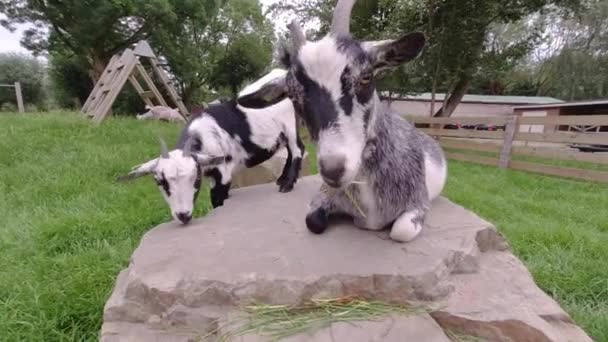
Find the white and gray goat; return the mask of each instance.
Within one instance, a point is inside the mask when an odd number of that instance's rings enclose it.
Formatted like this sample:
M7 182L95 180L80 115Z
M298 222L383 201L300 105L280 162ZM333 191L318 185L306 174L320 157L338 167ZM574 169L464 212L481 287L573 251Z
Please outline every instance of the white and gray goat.
M291 49L283 47L281 62L289 69L287 75L275 78L255 92L240 97L237 102L248 107L264 107L288 98L292 100L297 114L303 118L312 138L318 143L318 166L325 185L313 200L305 221L310 232L321 234L327 229L330 215L337 214L352 216L357 227L373 230L391 227L391 238L398 241L410 241L420 234L431 201L439 195L443 188L447 177L447 166L443 151L433 139L415 128L399 115L390 111L381 101L375 89L375 84L379 71L400 65L417 58L426 42L423 33L409 33L395 40L360 42L352 38L349 32L350 14L355 0L340 0L334 12L330 33L319 41L308 41L295 21L289 24L293 43Z
M156 120L172 122L181 122L185 123L186 121L182 115L178 111L178 109L171 108L163 106L151 106L145 105L146 112L135 117L139 120Z
M304 147L296 132L295 115L292 103L288 98L261 109L252 109L241 106L234 100L209 106L198 116L191 118L183 131L175 150L168 151L161 139L161 156L137 166L126 176L120 179L130 179L149 174L153 175L165 199L170 206L173 217L185 224L191 220L194 206L201 186L202 177L207 177L210 181L210 195L213 208L221 206L228 197L232 176L241 169L255 166L269 159L281 148L286 147L288 154L283 171L277 182L280 192L288 192L292 190L299 176ZM286 70L276 69L244 89L242 94L252 93L272 79L285 76Z

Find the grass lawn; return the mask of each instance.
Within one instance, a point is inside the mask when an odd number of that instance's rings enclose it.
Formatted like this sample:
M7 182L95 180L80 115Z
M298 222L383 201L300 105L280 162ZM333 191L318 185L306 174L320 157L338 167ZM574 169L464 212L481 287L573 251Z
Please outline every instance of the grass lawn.
M120 185L114 178L158 153L157 135L162 134L167 141L175 141L180 130L176 125L151 122L139 122L132 119L112 119L97 127L71 113L55 113L44 115L29 115L0 114L0 340L19 341L97 340L102 318L102 310L118 271L126 266L143 233L157 224L170 219L169 211L152 181L144 179ZM598 341L608 341L608 213L608 186L553 178L452 161L446 196L495 223L510 241L517 255L523 259L542 288L557 298L571 315ZM203 194L199 200L196 216L200 216L210 209L207 197Z

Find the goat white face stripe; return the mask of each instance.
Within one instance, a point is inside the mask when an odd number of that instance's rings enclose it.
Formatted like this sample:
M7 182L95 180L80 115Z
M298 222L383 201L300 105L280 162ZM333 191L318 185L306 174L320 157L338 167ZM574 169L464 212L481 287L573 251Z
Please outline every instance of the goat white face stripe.
M303 46L298 56L305 71L309 78L315 81L329 91L335 101L341 97L342 93L342 87L340 81L340 76L344 69L348 63L347 56L337 50L336 42L333 38L328 36L317 42L312 42Z

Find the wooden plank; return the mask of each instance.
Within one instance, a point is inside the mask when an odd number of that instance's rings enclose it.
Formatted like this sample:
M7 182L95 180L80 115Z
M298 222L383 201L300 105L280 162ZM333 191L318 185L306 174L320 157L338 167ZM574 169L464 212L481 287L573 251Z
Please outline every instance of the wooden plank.
M519 117L519 124L549 125L608 125L608 115L574 115L572 116L552 116L534 117L530 116L526 117Z
M114 55L109 62L97 83L94 87L82 108L81 109L81 113L91 116L95 111L100 101L103 97L101 90L107 83L110 83L112 74L115 73L114 67L119 59L118 55Z
M167 103L153 81L147 73L145 69L142 64L138 62L136 65L136 69L139 74L143 79L147 86L149 90L153 92L154 96L159 104L163 106L168 107Z
M452 137L471 138L494 139L503 140L504 136L504 132L498 131L479 131L475 130L455 129L450 129L420 128L420 130L432 136L443 136Z
M515 135L515 140L538 142L557 143L569 143L592 144L608 144L608 133L587 133L567 132L537 133L517 132Z
M411 122L423 124L492 124L500 126L506 124L510 116L495 116L473 117L436 117L436 118L420 116L408 116L407 119Z
M153 103L147 95L146 97L146 93L143 88L134 75L129 76L129 81L146 105L151 106L153 106Z
M123 53L121 59L126 66L120 70L111 83L111 90L103 98L95 110L94 119L93 119L95 123L99 123L106 117L118 95L126 83L129 77L133 71L138 61L137 57L134 55L132 50L128 49Z
M151 98L155 97L154 93L151 91L145 91L142 93L142 97L143 96L149 99L150 98Z
M447 157L451 159L459 160L460 161L471 162L485 165L496 166L498 165L499 160L496 158L481 156L477 155L460 153L456 152L446 152Z
M570 168L541 164L514 160L509 164L509 168L519 170L543 174L548 175L568 178L572 178L596 182L608 182L608 172L604 172L591 170Z
M177 106L182 116L186 119L189 113L182 100L173 86L173 84L168 78L165 72L160 66L160 64L156 57L152 57L154 58L150 58L151 64L154 71L165 88L172 100Z
M510 157L513 144L513 140L518 127L518 122L517 124L518 116L512 116L506 124L503 144L500 156L499 167L502 168L507 168L510 160Z
M19 113L24 113L24 106L22 92L20 82L15 82L14 86L15 90L16 97L18 109Z
M514 146L511 153L518 155L523 155L536 157L550 159L568 160L575 161L602 164L608 164L608 153L590 153L580 152L573 150L570 151L559 148L543 147L522 147Z
M442 147L447 148L478 151L499 153L501 150L501 146L490 142L478 142L461 139L446 138L442 138L438 141Z

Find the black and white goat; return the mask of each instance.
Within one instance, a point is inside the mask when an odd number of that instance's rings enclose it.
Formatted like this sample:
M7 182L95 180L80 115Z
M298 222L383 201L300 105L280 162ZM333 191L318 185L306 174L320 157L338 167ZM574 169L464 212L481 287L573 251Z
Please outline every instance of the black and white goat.
M296 22L290 24L293 49L284 49L282 61L289 70L287 74L271 80L257 91L239 98L238 102L246 107L267 106L288 98L293 101L297 114L303 118L312 137L318 144L318 165L325 185L311 203L311 209L306 218L308 230L320 234L328 227L328 217L333 214L346 214L352 216L357 227L376 230L391 226L391 238L400 241L410 241L420 233L430 202L441 193L447 176L447 166L443 151L432 138L417 130L399 115L390 111L381 101L375 89L375 81L379 71L405 63L417 57L425 44L425 36L420 33L407 34L398 39L374 42L360 42L353 39L349 32L350 13L355 0L340 0L334 12L330 33L319 41L308 41Z
M280 192L288 192L292 190L299 176L304 147L298 136L296 129L294 108L289 98L260 109L250 109L237 104L235 100L209 106L199 115L191 119L184 129L175 150L167 151L165 143L161 141L161 156L135 167L125 178L134 178L149 174L153 175L172 212L173 217L185 224L191 220L194 205L201 187L202 176L210 180L211 203L214 208L222 205L228 196L233 174L241 169L255 166L271 158L279 149L286 147L288 155L283 171L277 182ZM286 70L276 69L241 91L242 96L258 90L260 86L277 77L284 77Z

